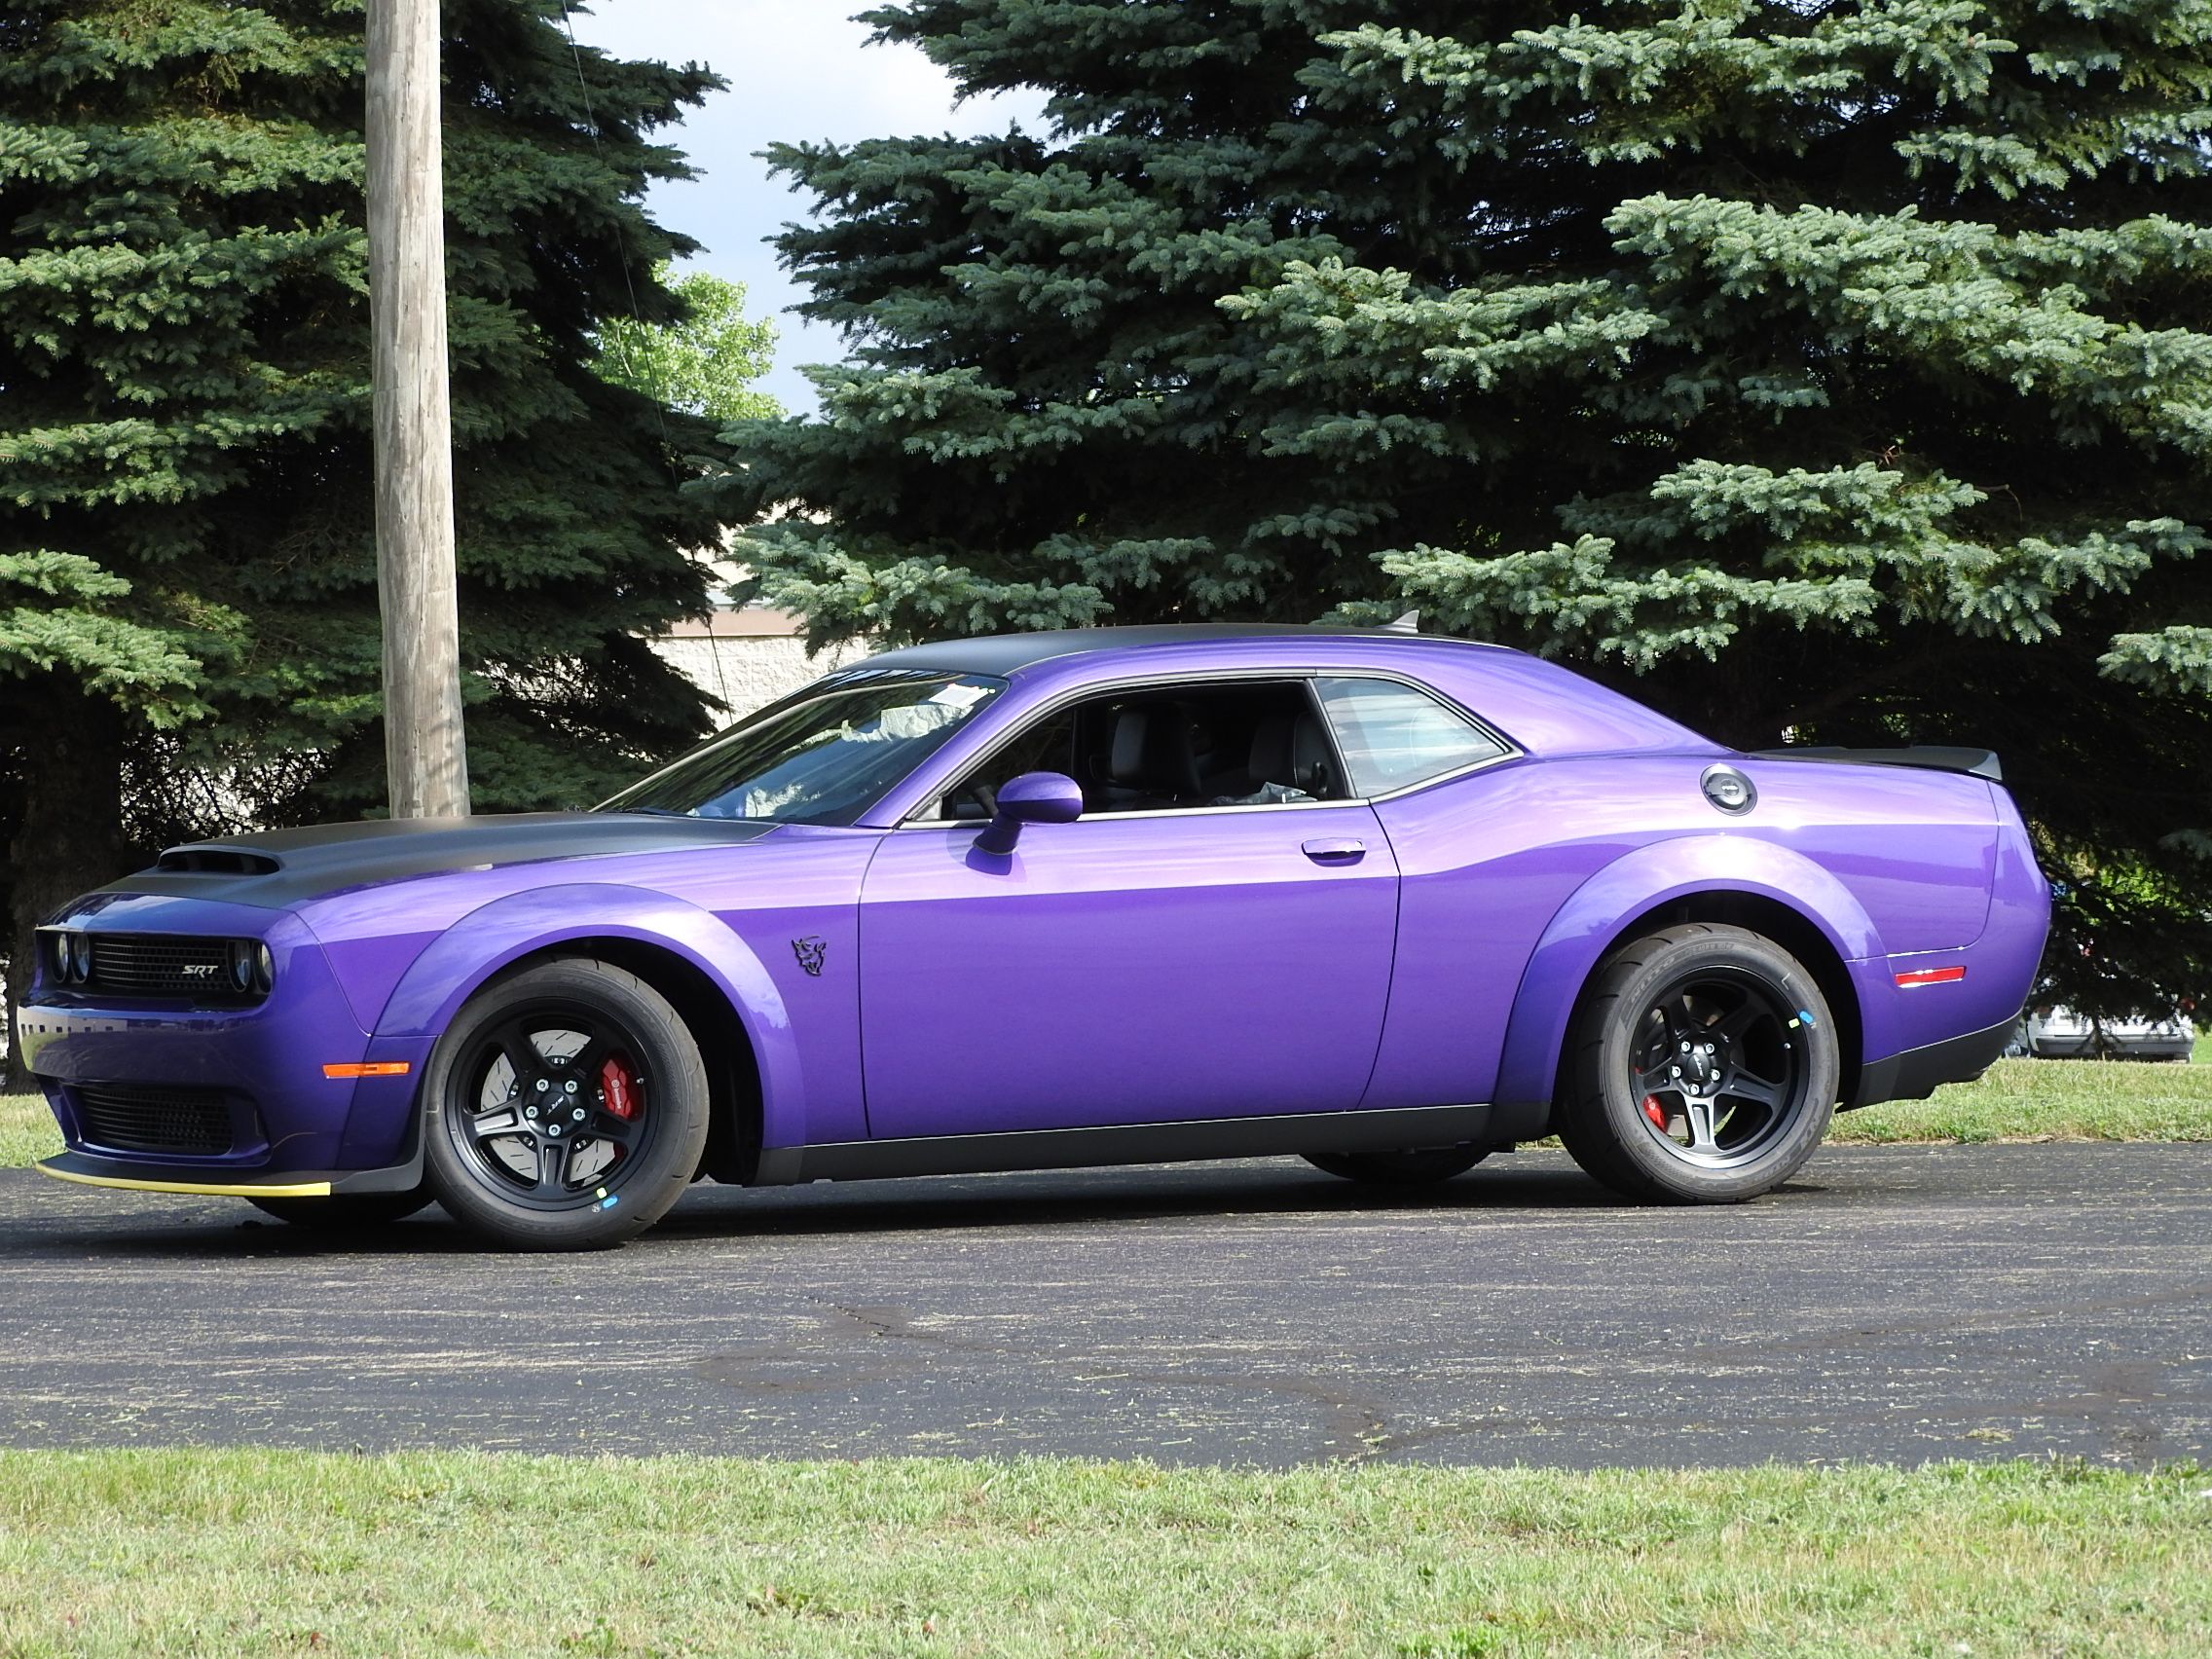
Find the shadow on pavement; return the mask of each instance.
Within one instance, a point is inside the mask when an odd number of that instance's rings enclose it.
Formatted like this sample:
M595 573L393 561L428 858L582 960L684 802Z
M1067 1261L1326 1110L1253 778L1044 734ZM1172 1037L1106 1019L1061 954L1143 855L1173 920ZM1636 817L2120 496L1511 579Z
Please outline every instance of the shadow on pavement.
M1050 1228L1217 1217L1425 1215L1511 1211L1584 1212L1635 1207L1569 1165L1528 1165L1507 1158L1435 1188L1410 1192L1364 1189L1316 1172L1277 1164L1256 1168L1146 1167L820 1184L794 1188L748 1189L700 1183L659 1224L628 1248L690 1241L800 1236L842 1236L981 1229ZM72 1214L18 1231L13 1244L25 1254L89 1252L103 1256L219 1260L227 1257L481 1254L489 1248L433 1207L407 1221L350 1233L317 1232L248 1213L230 1208L171 1207L161 1217ZM1799 1181L1784 1193L1820 1190Z

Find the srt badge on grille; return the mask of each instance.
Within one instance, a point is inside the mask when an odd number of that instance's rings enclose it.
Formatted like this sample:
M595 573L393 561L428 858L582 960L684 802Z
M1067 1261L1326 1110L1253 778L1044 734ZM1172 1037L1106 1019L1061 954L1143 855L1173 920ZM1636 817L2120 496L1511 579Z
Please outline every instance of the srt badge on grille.
M217 972L214 964L186 964L181 967L180 972L183 977L191 978L200 978L210 977Z
M794 954L803 971L810 977L820 977L826 960L827 940L819 936L808 936L792 940Z

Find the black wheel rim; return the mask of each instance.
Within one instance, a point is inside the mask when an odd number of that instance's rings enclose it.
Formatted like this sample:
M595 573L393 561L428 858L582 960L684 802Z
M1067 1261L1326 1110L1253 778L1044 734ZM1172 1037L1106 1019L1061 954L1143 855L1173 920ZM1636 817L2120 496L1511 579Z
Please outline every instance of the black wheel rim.
M453 1073L444 1120L447 1135L473 1178L510 1201L546 1211L612 1207L623 1183L642 1162L658 1126L651 1087L635 1033L601 1010L574 1003L546 1001L510 1013L470 1040Z
M1754 1161L1784 1136L1802 1111L1809 1088L1806 1014L1778 983L1746 969L1702 970L1673 981L1640 1015L1630 1049L1629 1085L1637 1118L1648 1138L1672 1157L1704 1169L1729 1169Z

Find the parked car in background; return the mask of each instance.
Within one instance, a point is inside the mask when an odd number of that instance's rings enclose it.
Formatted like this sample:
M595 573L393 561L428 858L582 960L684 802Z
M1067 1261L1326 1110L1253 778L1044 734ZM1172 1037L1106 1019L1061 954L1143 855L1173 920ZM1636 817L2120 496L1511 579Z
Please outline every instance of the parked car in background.
M1383 631L1218 627L1106 629L951 641L893 651L824 677L589 812L332 826L188 844L50 918L20 1030L68 1147L41 1167L68 1182L243 1198L301 1224L375 1222L435 1201L486 1237L512 1248L606 1246L650 1226L696 1177L748 1185L1293 1153L1349 1180L1399 1185L1451 1178L1493 1152L1556 1132L1593 1176L1644 1200L1736 1201L1775 1189L1814 1153L1832 1114L1979 1075L2012 1035L2044 947L2051 897L1993 756L1969 750L1733 752L1555 664L1497 646Z
M2024 1019L2022 1041L2026 1053L2039 1058L2121 1058L2186 1062L2192 1058L2196 1038L2194 1023L2178 1010L2163 1015L2133 1014L2124 1017L2097 1019L2063 1007L2046 1007L2031 1010Z

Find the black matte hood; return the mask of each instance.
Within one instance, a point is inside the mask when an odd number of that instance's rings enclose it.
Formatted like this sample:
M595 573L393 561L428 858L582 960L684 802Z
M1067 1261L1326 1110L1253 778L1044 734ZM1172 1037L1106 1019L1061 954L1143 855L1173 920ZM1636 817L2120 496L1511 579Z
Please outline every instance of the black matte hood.
M523 863L745 844L773 831L774 823L612 813L574 812L480 816L455 820L369 821L263 832L185 844L163 853L155 866L109 885L103 892L195 897L268 907L285 907L335 892L415 877Z

